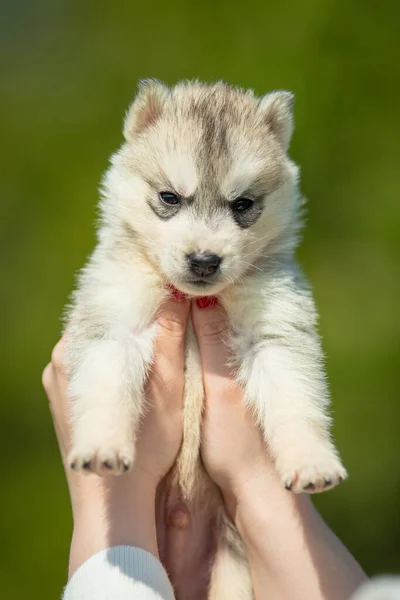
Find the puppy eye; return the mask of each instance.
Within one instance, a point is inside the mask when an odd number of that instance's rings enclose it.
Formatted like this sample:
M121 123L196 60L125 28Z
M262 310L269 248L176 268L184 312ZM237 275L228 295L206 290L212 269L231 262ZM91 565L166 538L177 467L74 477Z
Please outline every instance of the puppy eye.
M238 212L244 212L248 210L253 206L254 202L253 200L245 198L237 198L231 205L233 211Z
M170 192L160 192L159 197L160 195L160 198L165 204L170 205L176 205L180 203L180 199L174 194Z

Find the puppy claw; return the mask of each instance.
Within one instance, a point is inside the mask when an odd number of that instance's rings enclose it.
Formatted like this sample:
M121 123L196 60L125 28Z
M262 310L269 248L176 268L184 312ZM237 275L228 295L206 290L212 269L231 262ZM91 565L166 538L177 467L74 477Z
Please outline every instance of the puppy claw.
M72 451L69 460L70 467L74 470L89 473L96 473L99 475L119 475L130 470L133 463L133 448L129 448L125 447L124 449L110 448L106 450L97 448L89 452Z
M306 491L313 491L315 490L315 486L313 482L312 484L311 482L307 484L308 485L303 486L303 490Z
M293 461L290 469L286 468L282 469L283 463L277 466L282 478L283 485L286 489L295 493L316 493L324 491L334 487L340 483L346 478L347 474L339 459L334 455L329 456L324 455L319 461L311 460L305 460L303 464L298 465L299 461L298 457ZM289 467L288 463L284 466Z
M122 459L122 468L124 472L126 472L130 470L131 466L131 461L130 461L127 459Z

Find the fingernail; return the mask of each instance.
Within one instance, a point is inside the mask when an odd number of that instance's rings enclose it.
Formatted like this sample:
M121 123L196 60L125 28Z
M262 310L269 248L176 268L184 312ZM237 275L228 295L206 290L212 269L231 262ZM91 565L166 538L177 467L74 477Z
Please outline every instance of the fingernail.
M209 296L207 297L201 297L196 299L196 303L199 309L205 309L213 307L217 305L218 301L217 297Z
M182 292L180 291L172 285L168 285L168 289L169 289L173 298L179 302L185 301L186 299L186 295Z

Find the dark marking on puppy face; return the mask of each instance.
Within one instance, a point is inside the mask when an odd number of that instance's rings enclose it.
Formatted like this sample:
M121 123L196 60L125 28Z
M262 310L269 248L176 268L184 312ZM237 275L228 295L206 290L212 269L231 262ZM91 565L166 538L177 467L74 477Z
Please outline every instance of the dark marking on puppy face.
M238 211L234 209L234 203L229 203L232 216L235 221L240 228L244 229L248 228L255 223L260 216L263 210L263 205L261 201L255 200L250 208L246 210L242 211Z
M211 166L215 162L211 159L217 160L227 153L228 149L227 144L227 136L226 125L223 113L223 108L218 113L214 113L209 110L204 110L202 121L203 133L202 140L204 153L208 155Z
M136 241L138 239L138 235L136 231L134 229L131 224L126 221L122 221L122 234L124 239L128 242Z
M188 112L190 119L194 121L201 132L201 139L197 148L197 152L199 168L203 175L209 178L215 178L216 172L221 166L221 161L224 162L228 154L227 130L229 125L229 98L219 90L215 89L208 94L201 94L197 97L190 100Z
M149 206L156 216L160 219L164 221L170 220L172 218L178 213L181 208L181 204L175 205L169 205L163 204L161 200L156 200L151 198L147 201Z

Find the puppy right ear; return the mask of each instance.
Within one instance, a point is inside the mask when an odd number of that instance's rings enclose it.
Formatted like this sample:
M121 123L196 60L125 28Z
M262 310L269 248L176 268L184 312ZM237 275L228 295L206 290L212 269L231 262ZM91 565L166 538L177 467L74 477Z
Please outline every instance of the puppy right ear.
M135 135L150 125L156 122L161 115L165 101L168 95L169 91L168 87L158 80L152 79L148 79L139 81L139 87L136 96L125 117L123 131L124 136L127 141L132 140Z
M291 92L283 91L274 91L259 99L259 110L262 112L264 120L269 124L271 130L286 152L289 146L294 126L293 112L294 96Z

